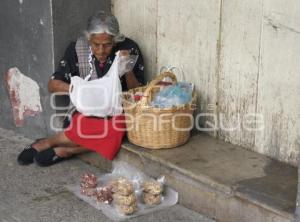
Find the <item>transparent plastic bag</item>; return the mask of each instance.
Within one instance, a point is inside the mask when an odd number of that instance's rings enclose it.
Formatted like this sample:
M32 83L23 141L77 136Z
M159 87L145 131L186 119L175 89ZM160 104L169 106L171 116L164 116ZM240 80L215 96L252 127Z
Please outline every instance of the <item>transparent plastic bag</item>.
M112 182L120 178L125 178L133 183L134 187L134 193L137 199L137 211L130 215L125 215L121 213L116 207L115 201L112 202L112 204L100 203L96 200L96 197L89 197L81 194L80 189L79 182L74 185L67 186L67 189L74 193L78 197L88 203L95 208L102 211L104 215L111 219L115 221L120 221L135 217L159 210L165 209L172 206L176 204L178 200L178 193L169 187L164 185L165 181L164 175L156 180L146 175L142 172L136 168L122 161L114 161L112 173L97 175L98 180L97 183L99 187L105 187L110 186ZM160 204L151 206L144 204L143 199L143 183L146 181L154 181L159 183L164 187L161 199Z
M130 54L128 55L122 55L120 58L119 76L121 77L128 72L132 71L137 61L138 57L138 55L134 55Z
M175 74L176 73L177 80L184 81L185 81L185 76L183 66L180 68L176 66L162 66L159 73L166 72L171 72ZM168 77L166 77L166 78L162 80L165 81L173 81ZM178 73L180 74L180 78L179 79Z
M136 190L140 189L140 186L143 181L149 178L149 177L134 167L125 162L121 161L114 161L113 164L113 169L111 174L115 177L124 177L131 181L134 185L135 189Z
M193 84L192 84L185 82L180 82L174 85L166 87L155 96L153 101L152 102L152 106L163 108L169 108L173 106L181 105L189 103L192 100Z

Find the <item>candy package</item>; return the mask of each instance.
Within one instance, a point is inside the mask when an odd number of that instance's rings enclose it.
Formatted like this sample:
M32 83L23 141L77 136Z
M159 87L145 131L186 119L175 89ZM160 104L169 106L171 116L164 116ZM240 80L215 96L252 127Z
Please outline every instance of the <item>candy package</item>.
M174 85L168 86L163 89L158 93L155 96L151 104L153 106L161 108L170 108L173 106L183 105L189 103L192 99L192 94L194 86L193 84L185 82L180 82Z

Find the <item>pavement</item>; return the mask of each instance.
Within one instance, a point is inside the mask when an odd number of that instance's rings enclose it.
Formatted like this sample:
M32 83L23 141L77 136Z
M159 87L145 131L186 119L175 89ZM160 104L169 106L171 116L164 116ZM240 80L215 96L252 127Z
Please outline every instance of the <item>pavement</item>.
M6 130L0 128L0 208L0 222L61 222L81 222L86 221L90 222L111 221L100 211L94 208L87 203L79 199L72 193L67 190L66 186L77 182L80 176L85 172L91 172L97 174L106 173L100 169L85 163L78 158L74 158L50 167L40 167L35 164L27 166L19 166L16 160L18 154L25 146L33 141L16 134L12 131ZM211 222L213 221L180 205L176 205L170 208L127 220L128 221L141 221L145 222L168 221L177 222L175 221Z

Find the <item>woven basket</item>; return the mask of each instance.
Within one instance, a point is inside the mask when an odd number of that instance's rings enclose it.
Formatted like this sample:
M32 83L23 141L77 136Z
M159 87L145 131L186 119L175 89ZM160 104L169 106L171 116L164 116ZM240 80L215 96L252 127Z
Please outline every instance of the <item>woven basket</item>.
M130 142L139 146L152 149L171 148L179 146L187 142L190 136L190 131L193 126L193 111L195 110L196 94L194 91L191 103L170 108L157 108L149 105L154 98L155 94L159 92L160 88L157 84L166 77L171 77L173 84L177 83L176 76L170 72L164 72L156 77L148 86L140 87L129 90L128 93L123 96L123 107L125 112L127 131L127 135ZM139 102L134 102L129 98L137 92L144 94Z

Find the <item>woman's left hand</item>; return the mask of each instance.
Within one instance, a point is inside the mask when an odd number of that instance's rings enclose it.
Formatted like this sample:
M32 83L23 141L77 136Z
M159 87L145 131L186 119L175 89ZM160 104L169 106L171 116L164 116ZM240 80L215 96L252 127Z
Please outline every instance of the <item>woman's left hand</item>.
M126 56L130 55L130 50L119 50L120 56Z

